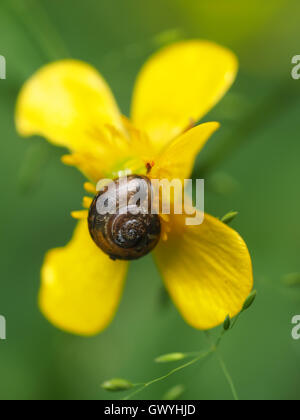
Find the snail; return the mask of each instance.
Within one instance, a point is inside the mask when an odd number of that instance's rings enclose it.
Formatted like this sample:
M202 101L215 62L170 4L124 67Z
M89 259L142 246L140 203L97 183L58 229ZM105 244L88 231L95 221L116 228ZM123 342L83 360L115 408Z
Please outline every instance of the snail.
M106 185L95 197L90 207L89 212L88 223L90 235L97 246L114 260L133 260L138 259L148 254L155 248L159 241L161 233L161 225L159 216L151 211L152 187L150 179L145 176L132 175L122 178L118 178Z

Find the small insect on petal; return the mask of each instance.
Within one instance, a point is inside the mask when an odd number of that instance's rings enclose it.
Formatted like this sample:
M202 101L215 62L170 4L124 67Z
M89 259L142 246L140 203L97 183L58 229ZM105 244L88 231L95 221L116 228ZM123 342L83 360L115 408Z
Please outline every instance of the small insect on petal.
M100 386L107 391L113 392L117 392L124 391L131 389L134 385L132 383L125 379L118 378L114 378L105 382Z

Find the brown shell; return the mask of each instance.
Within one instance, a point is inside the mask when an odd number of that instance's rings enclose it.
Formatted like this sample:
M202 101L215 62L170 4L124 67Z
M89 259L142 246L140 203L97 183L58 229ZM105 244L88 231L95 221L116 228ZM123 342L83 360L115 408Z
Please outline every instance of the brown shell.
M123 214L120 206L119 193L121 192L120 179L113 180L117 192L116 209L116 214L104 213L99 213L97 207L97 203L104 193L108 194L109 186L105 187L102 191L98 193L94 199L90 208L88 222L90 234L96 245L113 259L128 260L133 260L138 259L146 255L153 250L159 241L161 232L161 225L159 216L156 214L151 214L151 183L149 179L143 176L132 175L127 177L126 191L127 203L129 211ZM141 200L138 204L138 209L133 209L130 205L130 200L136 191L127 190L128 186L134 186L142 180L147 187L145 193L145 201ZM132 210L135 210L137 214L132 214Z

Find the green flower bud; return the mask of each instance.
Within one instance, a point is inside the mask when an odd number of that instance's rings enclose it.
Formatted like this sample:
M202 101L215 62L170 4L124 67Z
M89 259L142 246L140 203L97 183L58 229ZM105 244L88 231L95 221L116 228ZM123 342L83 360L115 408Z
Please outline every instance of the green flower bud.
M227 331L230 329L231 325L231 319L229 315L228 315L225 320L223 326L224 330Z
M155 360L156 363L165 363L178 361L183 359L187 356L183 353L169 353L171 354L167 354L157 357Z
M115 392L124 391L131 389L134 385L125 379L115 378L105 382L100 386L107 391Z
M238 212L233 211L228 213L220 219L222 220L221 221L226 224L230 224L236 217L238 214Z
M185 390L185 387L182 385L178 385L173 387L164 395L163 400L177 400L181 397Z
M255 289L248 297L245 302L243 307L242 311L245 311L251 307L255 300L257 295L257 291Z

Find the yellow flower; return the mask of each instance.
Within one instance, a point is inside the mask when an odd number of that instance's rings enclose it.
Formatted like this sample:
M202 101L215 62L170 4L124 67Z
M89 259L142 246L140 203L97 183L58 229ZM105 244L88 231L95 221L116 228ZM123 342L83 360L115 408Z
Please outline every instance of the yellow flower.
M147 62L138 77L134 92L131 116L130 120L122 116L111 92L105 81L90 65L74 60L61 61L45 66L26 83L19 96L16 115L16 122L19 133L24 136L42 135L55 145L68 148L71 154L63 158L64 163L77 166L91 181L84 186L89 193L94 192L94 185L101 178L116 177L124 173L145 174L151 169L151 178L189 178L196 156L211 135L218 127L218 123L208 123L193 127L222 97L235 79L238 65L235 56L228 50L211 42L195 40L177 43L160 51ZM232 317L239 312L253 285L251 260L245 243L237 233L214 217L206 215L204 223L199 226L185 226L185 215L171 215L166 220L162 219L163 237L154 252L154 257L172 299L185 320L192 326L199 329L210 329L222 323L228 314ZM42 271L42 283L39 299L41 310L52 323L65 330L82 335L92 335L101 331L110 323L119 303L129 263L125 261L113 261L96 246L89 235L86 212L75 212L72 216L80 218L72 240L65 248L51 250L46 256ZM83 203L87 208L92 200L86 197Z

